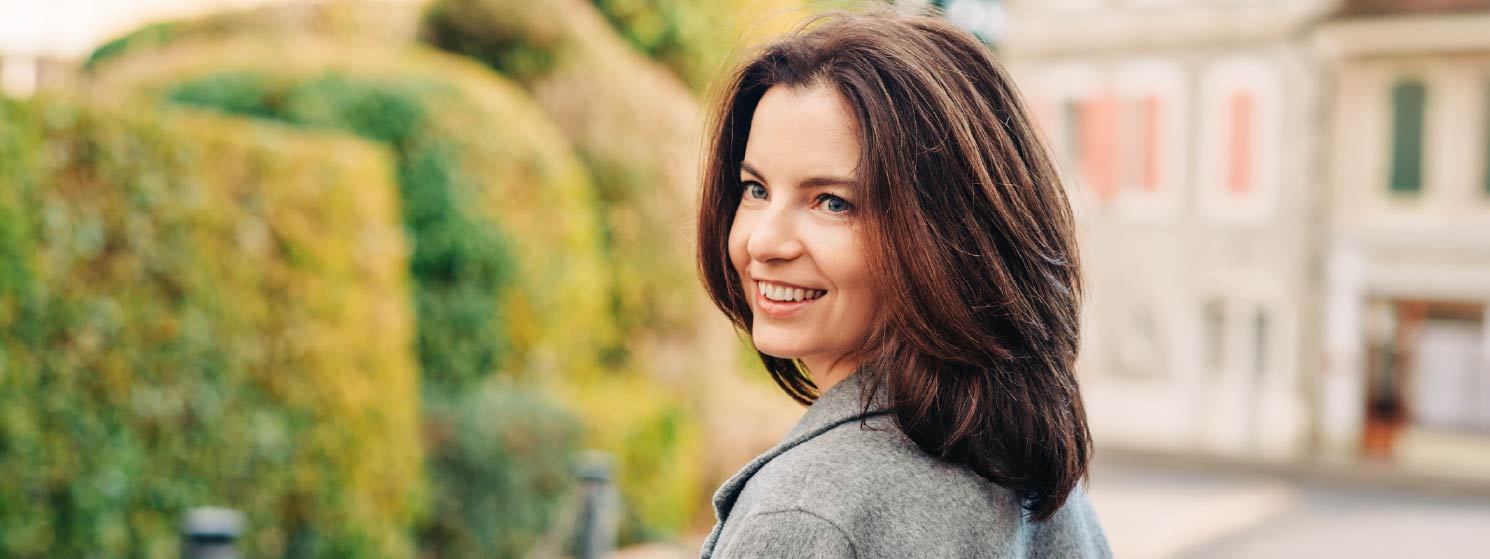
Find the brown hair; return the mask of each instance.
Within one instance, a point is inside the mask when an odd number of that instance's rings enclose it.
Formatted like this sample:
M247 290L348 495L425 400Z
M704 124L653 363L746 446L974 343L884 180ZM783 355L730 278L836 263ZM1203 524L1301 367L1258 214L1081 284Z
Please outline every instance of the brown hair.
M764 47L737 70L720 94L707 141L698 228L698 261L703 282L714 303L739 327L749 332L753 320L742 282L729 261L728 236L742 191L739 169L755 107L770 86L830 86L848 102L857 117L862 146L857 174L863 237L882 303L865 343L866 405L884 388L899 428L926 452L1016 491L1036 521L1050 518L1086 473L1092 447L1074 368L1079 342L1080 278L1073 217L1056 168L1033 127L1010 79L976 38L941 19L880 9L861 13L836 12L819 17L793 35ZM795 400L809 405L818 391L798 361L758 353L777 384Z

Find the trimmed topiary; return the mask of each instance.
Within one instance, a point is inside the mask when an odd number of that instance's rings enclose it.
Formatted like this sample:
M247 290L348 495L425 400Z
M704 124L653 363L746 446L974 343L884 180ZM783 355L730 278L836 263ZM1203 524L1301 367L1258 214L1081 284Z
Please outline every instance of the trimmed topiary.
M404 246L388 152L367 143L323 134L307 135L237 119L136 106L105 111L58 101L0 102L0 234L0 555L8 557L177 557L179 516L188 507L216 505L240 509L249 521L241 546L248 556L346 557L406 557L414 552L410 531L423 500L418 391Z
M569 138L595 178L610 267L616 279L614 312L626 337L625 353L612 361L629 373L612 377L576 377L560 392L571 410L586 420L588 445L616 453L621 468L618 474L628 513L622 534L624 541L666 538L680 533L695 516L709 516L701 464L706 450L699 431L697 395L711 377L731 374L737 344L728 326L709 305L694 274L690 234L696 194L696 168L701 130L697 104L689 90L663 68L633 51L586 1L570 0L533 3L510 0L437 0L428 7L420 37L431 44L478 59L523 85ZM541 46L541 57L527 52Z
M301 127L344 131L387 144L394 151L402 197L405 228L413 247L411 266L419 324L419 353L427 390L458 391L499 370L511 377L539 378L597 370L600 353L615 343L616 332L605 303L609 289L594 222L594 202L586 175L561 135L545 120L523 92L495 76L461 60L422 50L326 42L306 37L240 38L200 43L186 43L142 57L127 57L97 70L92 88L278 121Z
M626 349L642 355L639 362L655 367L652 353L659 347L675 343L697 349L698 323L706 301L693 272L689 231L696 192L696 170L701 132L697 102L679 80L626 45L587 2L560 0L538 3L509 0L438 0L430 4L419 36L434 46L477 59L526 88L571 141L595 178L611 267L617 278L615 313L623 329L633 335ZM685 363L660 364L686 370Z
M504 556L536 540L549 526L573 472L555 468L576 450L577 438L544 436L569 420L558 410L526 421L497 410L480 411L472 406L510 401L511 397L477 397L478 388L494 378L544 385L568 376L599 377L606 348L614 346L617 333L608 310L609 279L599 250L591 190L583 169L564 140L524 92L478 66L432 51L321 41L309 36L269 36L182 43L137 57L124 57L95 70L94 89L279 122L300 128L344 131L388 145L396 159L406 233L413 247L410 265L418 323L418 352L425 377L426 433L457 432L457 437L434 436L427 441L434 490L432 512L420 528L423 551L444 556ZM550 459L488 461L501 452L554 456ZM536 440L537 448L504 450L503 440ZM479 446L470 437L502 435Z

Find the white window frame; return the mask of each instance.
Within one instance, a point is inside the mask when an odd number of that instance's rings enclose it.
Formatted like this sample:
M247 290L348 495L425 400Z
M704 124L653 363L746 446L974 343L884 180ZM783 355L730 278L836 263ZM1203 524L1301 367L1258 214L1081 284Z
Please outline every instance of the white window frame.
M1211 64L1204 73L1201 82L1200 106L1197 203L1202 214L1221 223L1244 225L1260 224L1275 215L1279 196L1281 169L1282 119L1280 69L1261 56L1237 56L1223 59ZM1241 90L1251 91L1254 100L1251 184L1248 196L1237 198L1229 192L1226 186L1231 128L1230 102L1233 94Z
M1118 70L1115 88L1120 102L1119 137L1123 140L1137 140L1132 125L1138 116L1135 111L1138 102L1151 95L1159 100L1159 127L1157 152L1160 180L1153 192L1146 192L1142 185L1136 183L1137 167L1143 163L1123 153L1120 157L1120 181L1114 203L1121 213L1129 217L1150 218L1173 216L1182 205L1187 169L1186 139L1188 106L1184 73L1176 63L1152 58L1132 63Z

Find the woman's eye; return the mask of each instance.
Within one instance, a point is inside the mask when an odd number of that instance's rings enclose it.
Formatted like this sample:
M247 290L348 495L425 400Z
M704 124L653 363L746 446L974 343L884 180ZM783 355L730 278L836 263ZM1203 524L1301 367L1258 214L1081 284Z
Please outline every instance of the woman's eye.
M745 189L745 197L753 199L764 199L767 195L766 188L762 185L753 181L744 183Z
M830 212L837 214L846 213L852 209L853 205L838 196L823 194L819 199L824 207Z

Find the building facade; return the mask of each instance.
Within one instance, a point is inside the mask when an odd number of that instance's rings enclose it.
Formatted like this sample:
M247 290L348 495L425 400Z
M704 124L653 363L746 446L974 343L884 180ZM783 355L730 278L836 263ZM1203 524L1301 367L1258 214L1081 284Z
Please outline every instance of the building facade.
M1081 367L1095 436L1110 445L1283 460L1310 457L1378 458L1440 470L1472 470L1490 465L1490 0L1014 0L1000 3L1007 30L997 48L1022 89L1064 171L1078 210L1089 290Z
M1000 55L1019 82L1066 174L1080 217L1083 254L1089 288L1081 367L1095 437L1108 444L1281 459L1299 456L1310 448L1320 307L1316 294L1321 275L1323 197L1321 161L1328 74L1310 41L1310 27L1332 9L1328 1L1044 0L1007 2L1011 25Z
M1327 187L1331 211L1327 222L1328 262L1320 297L1326 304L1321 408L1323 445L1330 451L1389 457L1408 464L1469 470L1490 468L1490 0L1403 1L1348 1L1315 31L1316 44L1332 69Z

